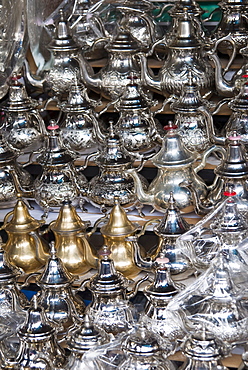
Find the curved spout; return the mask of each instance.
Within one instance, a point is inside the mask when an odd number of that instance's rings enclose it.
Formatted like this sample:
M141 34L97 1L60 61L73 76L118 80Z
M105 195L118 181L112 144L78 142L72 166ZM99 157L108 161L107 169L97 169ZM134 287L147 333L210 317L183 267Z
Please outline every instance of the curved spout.
M43 83L45 82L45 78L41 79L42 78L36 78L32 76L29 65L27 61L28 60L24 60L24 79L26 78L30 84L34 87L39 89L43 89Z
M183 182L178 186L185 187L190 190L193 200L195 212L199 215L205 215L214 208L215 204L206 199L206 200L201 200L192 182Z
M49 254L44 252L44 250L42 248L42 244L39 235L35 232L33 231L28 234L33 238L33 239L35 243L36 252L36 256L39 261L41 264L45 264L49 257Z
M80 67L81 72L81 76L83 81L86 86L93 89L94 90L96 89L99 93L99 89L100 91L102 85L101 80L99 76L93 76L93 71L90 66L89 66L85 60L82 55L79 55Z
M222 67L220 61L218 57L214 52L214 54L210 53L207 53L209 57L213 60L215 67L215 81L217 93L220 95L228 97L232 97L234 92L235 86L234 82L232 80L229 82L226 80L222 74Z
M207 121L207 125L206 127L208 132L208 136L210 139L214 144L225 145L226 138L224 137L220 137L216 136L213 123L213 118L211 113L203 106L202 106L198 108L198 112L199 111L206 117Z
M141 81L144 81L147 86L152 89L156 90L160 92L162 91L161 82L159 78L154 76L152 71L151 70L148 66L147 61L147 59L144 53L138 53L137 56L139 59L141 70Z
M137 281L134 287L131 291L126 293L126 295L128 298L129 299L133 298L137 293L138 291L139 286L144 282L144 281L149 280L149 275L147 274L146 276Z
M149 193L144 191L142 183L140 178L138 174L135 169L127 169L126 172L127 173L131 175L134 181L135 189L138 199L142 204L153 205L154 201L154 194L149 194Z
M151 270L153 266L153 261L151 260L145 260L141 257L139 244L138 243L138 237L136 236L130 236L126 238L125 239L125 240L132 243L134 247L134 259L135 263L140 269L145 270L151 271Z

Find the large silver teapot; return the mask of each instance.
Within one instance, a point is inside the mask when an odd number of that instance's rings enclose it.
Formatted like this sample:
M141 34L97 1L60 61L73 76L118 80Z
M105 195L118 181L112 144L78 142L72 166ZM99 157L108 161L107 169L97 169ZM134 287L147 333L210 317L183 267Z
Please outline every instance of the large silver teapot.
M206 50L213 47L206 44L199 35L199 27L185 7L183 13L178 14L175 28L171 38L167 39L165 34L163 39L154 43L153 47L150 52L150 55L158 44L164 44L167 49L167 56L157 76L152 73L147 64L147 56L143 53L139 53L141 65L141 72L143 83L152 89L161 93L166 96L172 94L180 96L183 85L188 81L190 72L192 75L193 81L199 88L202 95L210 96L214 88L214 72ZM227 36L216 41L215 47L225 39L233 43L231 37ZM228 65L229 66L235 55L235 49ZM213 55L218 58L216 54Z
M211 153L217 150L222 152L222 148L214 146L205 151L199 164L196 165L198 155L186 149L182 142L181 137L175 129L171 121L168 126L164 126L168 131L163 141L160 151L151 158L152 163L159 169L156 176L151 183L147 191L144 189L138 175L134 169L130 169L126 170L133 178L135 182L135 187L139 201L143 204L152 205L157 211L165 212L167 208L171 191L172 192L179 208L180 209L185 212L189 212L193 210L193 199L191 193L180 183L187 182L191 182L193 185L195 190L200 198L206 198L208 191L207 186L201 178L197 174L200 170L204 168L208 157Z

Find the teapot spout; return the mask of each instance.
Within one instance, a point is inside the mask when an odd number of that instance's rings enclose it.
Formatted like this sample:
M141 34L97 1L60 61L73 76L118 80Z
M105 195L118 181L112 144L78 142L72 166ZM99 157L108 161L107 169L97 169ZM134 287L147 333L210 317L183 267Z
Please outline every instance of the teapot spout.
M87 87L97 91L95 92L99 92L100 89L101 91L102 82L99 76L94 75L94 72L92 68L83 57L82 55L79 55L80 64L81 72L81 76L83 81L86 86Z
M215 81L217 93L222 96L228 97L232 97L235 89L235 85L233 80L229 81L227 81L224 77L222 73L222 66L220 61L217 55L213 53L208 53L208 56L213 60L215 67Z
M146 260L142 258L140 251L140 247L138 243L138 237L136 236L130 236L126 238L126 241L128 241L132 243L134 247L134 261L135 263L140 269L145 270L151 271L153 264L152 260Z
M153 206L154 202L154 194L149 194L149 192L145 192L140 178L138 174L135 169L130 169L126 170L126 172L131 175L134 181L135 189L138 199L142 204L151 205Z
M141 79L148 88L161 92L162 90L161 82L159 78L154 76L152 70L148 67L147 60L147 59L144 53L139 53L138 55L140 63L141 71Z

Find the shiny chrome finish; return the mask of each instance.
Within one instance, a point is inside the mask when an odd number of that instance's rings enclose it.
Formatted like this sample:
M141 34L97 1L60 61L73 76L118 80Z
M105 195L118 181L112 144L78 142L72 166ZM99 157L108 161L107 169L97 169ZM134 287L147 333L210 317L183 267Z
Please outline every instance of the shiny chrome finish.
M181 185L184 182L192 182L195 190L198 194L200 198L205 198L207 194L207 186L197 174L200 169L204 168L208 155L214 151L219 150L216 146L209 148L204 154L199 165L195 167L194 164L198 158L197 154L189 151L183 144L181 137L171 122L169 122L169 125L165 127L167 131L167 133L163 140L162 146L159 152L151 158L152 163L158 168L158 173L149 186L148 191L144 190L137 174L134 169L130 169L126 170L133 178L135 182L135 187L139 201L143 204L147 204L151 205L156 209L162 212L165 212L168 206L168 200L172 191L175 199L180 210L187 212L193 211L193 199L188 189Z
M100 125L100 121L94 109L99 103L89 98L86 88L79 84L73 84L69 93L68 101L59 104L60 109L64 114L60 122L61 129L60 134L63 144L70 150L77 152L83 152L87 149L97 145L97 134L99 130L98 125Z
M61 259L64 265L70 273L80 275L97 266L97 260L93 255L87 236L86 230L90 223L89 221L83 221L78 214L75 208L71 205L71 201L66 200L60 209L57 219L50 223L49 228L55 235L55 246L57 257Z
M135 190L134 182L131 176L127 171L127 169L131 168L135 160L135 156L131 155L122 147L119 136L114 134L112 129L110 126L110 132L109 136L103 144L99 153L95 153L90 157L94 157L95 162L99 167L100 171L99 175L94 176L89 182L87 197L92 204L99 207L103 210L114 206L116 195L120 200L121 206L127 209L132 209L136 207L140 211L142 207L137 197ZM142 175L137 175L143 185L146 189L148 184L146 179Z
M135 312L134 308L128 299L136 294L138 287L145 279L142 279L137 282L133 291L128 292L127 289L130 283L121 273L116 271L113 261L109 256L110 252L105 245L99 253L101 257L99 261L98 272L92 277L84 282L84 285L92 292L93 298L89 306L87 306L86 311L89 315L89 316L94 318L94 322L101 327L108 333L115 335L117 335L131 329L135 322Z
M60 139L58 130L59 126L54 123L56 122L51 122L47 128L49 133L47 135L45 145L41 150L39 155L37 157L37 161L42 167L42 173L34 180L34 197L36 202L45 210L45 214L51 209L62 207L63 202L69 199L72 201L73 206L80 205L80 198L82 198L82 194L85 194L87 186L87 178L74 166L75 155L73 155L64 147L63 147Z
M51 244L51 256L47 262L43 272L40 276L36 278L36 282L41 289L37 294L37 300L39 307L43 307L48 319L56 326L59 326L57 331L60 339L66 336L69 329L76 328L77 323L84 312L85 306L83 301L77 299L74 294L71 285L75 278L73 275L68 272L63 263L57 256L54 244Z
M43 120L37 108L39 103L29 97L28 96L24 85L20 81L16 75L13 75L10 83L8 99L0 104L0 109L4 112L1 123L1 132L4 138L8 143L9 145L18 150L29 152L40 147L44 139L45 125Z

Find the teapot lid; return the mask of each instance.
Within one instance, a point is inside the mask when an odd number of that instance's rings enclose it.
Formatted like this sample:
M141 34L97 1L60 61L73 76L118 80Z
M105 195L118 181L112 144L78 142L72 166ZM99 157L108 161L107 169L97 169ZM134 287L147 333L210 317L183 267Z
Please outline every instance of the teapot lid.
M62 146L61 140L59 136L59 132L58 131L59 127L54 120L51 120L49 125L48 125L47 129L49 133L46 142L46 147L44 147L40 155L37 156L37 162L41 164L42 165L52 165L50 166L57 165L64 165L73 161L74 159L71 154L67 151L67 149Z
M66 112L79 113L86 110L90 108L90 106L84 95L84 87L79 85L76 78L75 78L75 82L71 87L67 101L60 104L60 107L63 112Z
M139 356L151 356L155 355L160 354L161 350L161 349L158 337L155 333L150 332L143 324L140 324L134 333L131 333L123 343L122 346L124 350L131 354Z
M175 3L175 5L167 12L171 15L169 16L176 17L184 13L184 8L187 8L187 12L190 14L193 14L194 16L198 16L203 14L205 12L195 0L180 0Z
M51 256L50 257L47 261L43 272L37 279L37 283L38 283L43 286L56 286L69 285L75 278L66 268L63 263L61 259L57 257L54 242L51 242L50 247L50 252Z
M114 205L109 215L109 219L106 225L102 226L100 230L103 235L106 236L113 236L115 237L128 235L132 234L139 229L139 224L135 224L131 222L128 218L126 213L123 207L121 207L119 197L115 196L114 199Z
M6 281L11 279L15 278L21 274L20 270L18 269L9 261L7 253L4 250L4 246L0 237L0 282Z
M79 48L78 44L77 44L69 33L69 29L64 13L62 9L60 9L59 14L60 18L58 24L56 25L55 36L48 45L47 48L52 51L61 50L65 51L68 50L68 51L79 50Z
M199 333L194 334L187 339L184 344L183 353L188 357L196 359L200 359L204 360L209 359L209 360L213 358L214 359L221 357L220 352L220 347L213 335L203 330L201 334Z
M234 178L240 178L248 176L248 161L246 157L246 151L244 145L241 140L241 137L234 132L233 135L228 138L227 141L228 144L227 149L226 159L223 159L220 164L215 168L214 172L221 177Z
M39 104L38 102L28 97L27 92L25 87L20 81L20 77L15 73L14 72L11 78L10 77L9 95L7 101L4 101L1 105L1 109L6 112L27 112L32 110L38 106Z
M52 335L55 334L55 327L50 325L47 319L43 307L38 307L36 294L32 299L33 305L28 310L26 319L23 325L17 330L17 334L22 338L30 340L43 340Z
M177 126L173 125L173 121L169 121L167 126L163 127L167 132L163 139L162 146L158 153L152 157L151 161L158 167L161 167L184 166L192 164L197 158L197 154L194 153L188 150L183 143L180 135L177 130Z
M41 226L41 223L31 216L28 210L27 206L22 199L20 194L18 192L17 197L17 202L14 208L12 218L7 223L5 227L5 231L12 233L28 233L37 229Z
M182 14L177 15L177 28L175 32L172 36L170 41L169 42L169 47L174 48L188 48L186 47L193 48L199 47L203 44L198 36L197 38L196 29L193 23L192 17L188 12L188 11L187 7L184 7L182 13Z
M68 341L67 339L67 344L70 350L73 352L81 354L91 349L96 346L101 345L108 342L108 337L106 333L95 325L90 318L89 314L85 314L84 320L82 325L76 330L72 332L72 335L70 335Z
M84 231L87 227L88 225L81 219L76 210L72 205L70 200L68 199L63 202L63 204L60 209L59 214L56 220L56 221L51 223L51 230L58 233L71 233L80 231Z
M128 285L128 281L121 273L116 271L113 260L109 256L111 253L107 246L103 246L99 253L100 258L99 263L98 272L91 278L88 286L91 291L97 294L102 294L107 295L118 294L124 291Z
M135 110L147 108L149 104L147 99L145 95L140 91L140 87L138 83L136 82L137 78L138 77L131 74L130 79L131 81L126 86L123 93L120 97L119 103L118 104L118 108L120 111L125 110Z
M112 52L112 51L117 52L129 52L135 53L141 49L141 47L137 40L132 36L132 34L122 27L120 25L116 34L113 38L105 47L107 51Z
M190 226L180 213L180 211L176 204L176 202L173 196L173 192L170 192L170 196L168 200L168 206L164 215L159 224L154 227L154 232L158 235L166 236L167 235L176 237L184 233L190 229Z
M133 161L132 157L129 154L124 148L122 144L118 135L114 133L113 125L113 121L111 119L109 122L110 125L109 130L109 134L107 140L105 141L105 145L102 149L100 154L95 160L97 164L105 166L117 166L126 165L132 163Z

